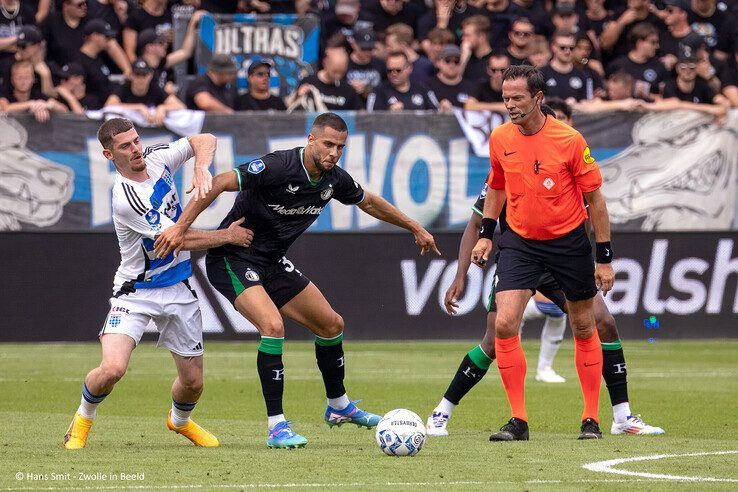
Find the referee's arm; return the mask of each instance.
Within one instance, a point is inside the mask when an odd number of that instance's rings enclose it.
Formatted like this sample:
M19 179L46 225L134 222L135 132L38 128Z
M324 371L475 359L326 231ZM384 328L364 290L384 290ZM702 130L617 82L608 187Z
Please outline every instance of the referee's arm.
M595 269L595 283L604 296L611 290L614 284L614 272L611 264L612 258L612 250L610 244L610 228L608 212L605 201L600 189L595 190L584 194L589 205L589 212L595 234L595 240L597 244L597 255Z
M485 219L493 219L495 224L500 214L506 199L505 190L490 188L486 197L483 212L483 228ZM480 230L480 237L471 255L471 261L475 264L481 267L485 266L493 249L493 245L492 240L486 237L481 237L482 232ZM495 231L489 230L489 237Z

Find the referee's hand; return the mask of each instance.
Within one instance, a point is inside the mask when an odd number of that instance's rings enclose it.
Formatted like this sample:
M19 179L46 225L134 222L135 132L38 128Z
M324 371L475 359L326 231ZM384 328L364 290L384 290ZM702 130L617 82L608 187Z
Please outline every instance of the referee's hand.
M488 260L489 256L493 249L493 245L492 240L485 238L480 238L477 243L472 252L471 257L471 262L481 267L485 266Z
M611 263L596 263L595 268L595 282L597 287L601 292L604 297L614 286L614 272Z

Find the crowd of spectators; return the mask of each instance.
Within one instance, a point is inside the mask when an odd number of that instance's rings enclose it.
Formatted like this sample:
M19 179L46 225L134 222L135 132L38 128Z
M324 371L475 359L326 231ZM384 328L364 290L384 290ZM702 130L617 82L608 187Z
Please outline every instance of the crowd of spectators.
M450 111L454 108L502 111L501 76L508 66L525 63L538 67L545 76L548 99L561 100L580 110L690 107L716 113L738 105L738 0L457 0L178 0L0 0L0 112L30 112L40 121L47 121L53 112L80 112L114 106L136 111L152 124L160 124L169 111L186 108L219 113L310 109L388 111L425 110ZM282 98L269 85L277 70L269 59L260 58L246 67L247 87L238 91L236 80L239 69L231 55L212 55L204 74L197 76L192 59L196 47L199 24L204 13L289 13L317 15L321 27L319 67L300 80L293 91ZM174 8L191 5L189 22L183 40L174 47ZM187 84L174 84L173 67L187 64Z

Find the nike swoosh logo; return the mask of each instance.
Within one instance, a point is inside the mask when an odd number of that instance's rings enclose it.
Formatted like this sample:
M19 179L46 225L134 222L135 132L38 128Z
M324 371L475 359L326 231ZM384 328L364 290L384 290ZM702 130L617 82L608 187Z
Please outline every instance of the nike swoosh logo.
M503 366L498 366L499 371L500 370L504 370L509 369L515 366L510 365L512 366L501 367Z
M601 364L599 363L595 363L589 364L585 362L584 365L585 367L589 367Z
M504 151L504 155L507 156L511 155L517 152L515 151L510 152Z

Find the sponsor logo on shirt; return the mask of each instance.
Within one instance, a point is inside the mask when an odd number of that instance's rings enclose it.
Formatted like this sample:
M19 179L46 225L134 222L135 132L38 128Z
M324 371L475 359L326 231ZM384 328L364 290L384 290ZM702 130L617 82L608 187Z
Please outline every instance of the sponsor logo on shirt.
M289 193L294 194L299 190L299 186L295 185L288 184L286 191Z
M264 160L258 159L257 160L251 161L249 164L248 168L247 168L249 173L254 174L258 174L264 170L265 169L265 165L263 161Z
M151 209L145 214L145 218L149 224L153 226L159 224L160 220L160 213L155 210Z
M310 206L302 206L295 208L289 208L289 209L282 205L274 204L269 204L268 206L277 213L283 215L319 215L322 211L324 207Z

